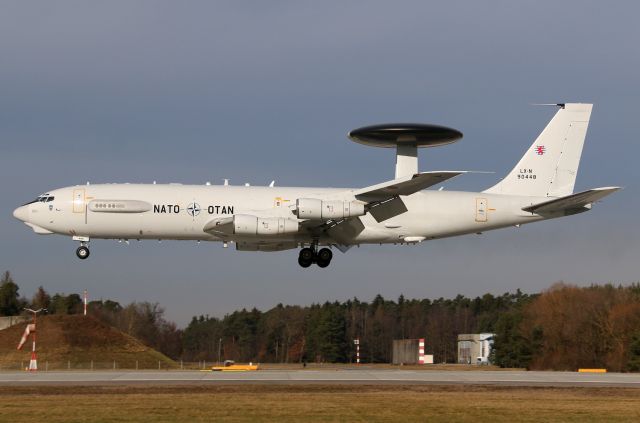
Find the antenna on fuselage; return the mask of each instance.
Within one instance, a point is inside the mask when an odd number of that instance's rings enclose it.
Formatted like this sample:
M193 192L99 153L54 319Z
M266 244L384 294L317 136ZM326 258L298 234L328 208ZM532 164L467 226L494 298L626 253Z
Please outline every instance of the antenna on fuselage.
M393 124L383 124L358 128L348 133L348 137L355 142L368 146L390 148L396 147L396 164L395 175L396 179L413 175L418 173L418 148L440 146L452 143L463 137L462 133L454 129L442 126L429 124L397 123Z

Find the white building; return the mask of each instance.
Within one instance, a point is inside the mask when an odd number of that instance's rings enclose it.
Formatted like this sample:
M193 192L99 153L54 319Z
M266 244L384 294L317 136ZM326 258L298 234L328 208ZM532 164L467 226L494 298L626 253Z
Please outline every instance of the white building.
M490 363L489 359L493 345L493 339L496 334L490 333L483 333L479 334L458 334L458 363L463 364L488 364Z

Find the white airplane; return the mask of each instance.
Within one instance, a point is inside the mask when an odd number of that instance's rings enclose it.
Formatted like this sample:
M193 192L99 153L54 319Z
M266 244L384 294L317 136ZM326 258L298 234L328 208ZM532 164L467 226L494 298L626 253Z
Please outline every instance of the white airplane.
M319 188L277 187L272 183L267 187L221 185L141 184L117 184L81 185L53 190L16 209L13 215L39 234L63 234L81 243L75 254L82 260L90 255L88 247L89 239L138 239L220 241L226 248L230 241L240 251L277 251L300 248L298 263L306 268L314 263L323 268L331 264L332 246L344 252L356 244L415 244L428 240L487 231L580 213L590 210L593 203L616 191L620 187L604 187L573 193L580 158L592 108L591 104L557 104L559 110L511 172L497 184L482 192L460 192L426 189L468 171L418 172L418 148L448 144L462 138L462 133L442 126L415 124L394 124L365 127L349 132L349 138L364 145L397 148L395 179L365 188Z

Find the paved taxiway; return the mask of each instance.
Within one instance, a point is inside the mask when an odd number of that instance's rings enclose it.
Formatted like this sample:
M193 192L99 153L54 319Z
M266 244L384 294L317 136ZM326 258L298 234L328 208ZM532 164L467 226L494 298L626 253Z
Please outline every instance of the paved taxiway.
M99 385L174 384L239 384L244 383L265 384L388 384L489 385L518 386L582 386L635 387L640 388L640 375L616 373L596 374L567 372L505 371L464 371L356 369L352 370L266 370L254 372L231 373L226 372L172 371L92 371L38 372L34 373L22 372L0 372L0 386L71 385L95 386Z

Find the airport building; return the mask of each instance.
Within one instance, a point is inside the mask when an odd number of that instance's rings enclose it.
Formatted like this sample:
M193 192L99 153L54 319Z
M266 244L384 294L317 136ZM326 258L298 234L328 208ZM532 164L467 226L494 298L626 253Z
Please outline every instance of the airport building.
M392 363L395 365L420 364L433 364L433 355L429 355L425 354L425 338L420 339L411 339L393 340L392 359Z
M493 345L493 341L495 334L491 333L482 333L478 334L458 334L458 364L489 364L490 360L489 359Z

